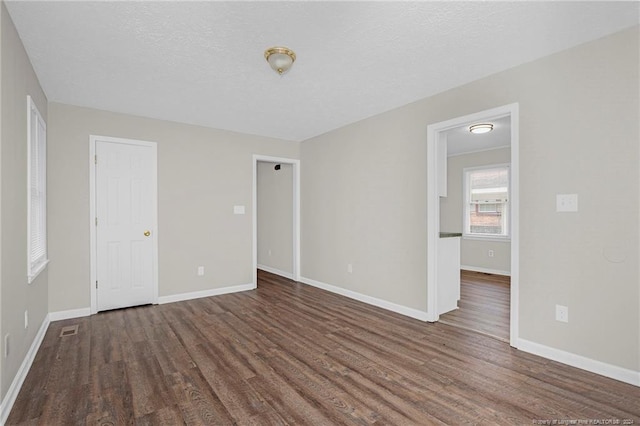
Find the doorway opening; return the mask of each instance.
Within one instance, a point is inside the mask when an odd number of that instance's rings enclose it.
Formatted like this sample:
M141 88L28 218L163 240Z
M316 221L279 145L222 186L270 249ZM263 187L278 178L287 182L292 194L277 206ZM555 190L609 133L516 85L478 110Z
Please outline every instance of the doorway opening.
M434 322L439 320L442 313L449 310L439 306L452 292L460 301L461 297L470 296L471 285L489 284L504 285L504 279L500 278L501 272L510 275L510 284L506 290L508 294L508 311L509 327L508 340L511 346L517 347L518 331L519 256L519 156L518 125L518 103L500 107L456 118L428 126L427 150L428 154L427 169L427 267L427 313L428 321ZM448 283L443 283L442 277L447 275L444 269L450 267L449 259L443 259L444 248L452 243L441 237L440 231L447 231L462 235L462 242L475 245L484 238L474 240L464 220L463 210L464 201L458 201L457 226L461 229L445 229L441 226L451 226L451 214L441 217L440 196L447 196L447 189L451 187L447 180L447 153L448 137L454 135L456 131L468 132L469 126L478 123L508 123L508 137L510 152L506 151L507 158L494 163L509 162L509 198L508 237L501 240L510 242L508 252L504 255L511 257L507 267L490 268L476 267L473 271L463 272L455 290L447 290ZM464 190L461 186L462 175L459 181L454 183L459 198ZM456 258L458 271L467 267ZM477 210L483 214L489 211L484 205ZM483 147L474 149L480 158ZM488 256L493 257L494 249L486 250ZM500 236L483 239L500 241ZM475 155L465 155L465 158L474 159ZM490 287L499 291L495 295L504 294L498 288ZM452 318L442 318L450 324ZM472 320L466 319L466 324L473 324ZM466 153L458 152L461 157ZM484 148L487 152L493 148ZM495 205L495 200L489 204ZM480 329L475 331L484 332Z
M253 282L256 287L258 282L257 271L259 269L294 280L299 282L300 272L300 164L299 160L277 157L254 155L253 162Z
M459 309L454 310L440 315L439 322L460 328L480 333L508 343L509 339L509 331L510 320L509 316L510 306L510 277L505 275L493 274L461 269L460 274L460 298L458 302Z

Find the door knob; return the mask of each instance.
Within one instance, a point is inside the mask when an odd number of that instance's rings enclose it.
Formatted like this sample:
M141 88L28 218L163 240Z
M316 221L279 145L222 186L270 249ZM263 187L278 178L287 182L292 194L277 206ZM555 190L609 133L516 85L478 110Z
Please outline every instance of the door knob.
M148 236L146 237L150 236L151 232L148 230L147 229L144 233L144 236Z

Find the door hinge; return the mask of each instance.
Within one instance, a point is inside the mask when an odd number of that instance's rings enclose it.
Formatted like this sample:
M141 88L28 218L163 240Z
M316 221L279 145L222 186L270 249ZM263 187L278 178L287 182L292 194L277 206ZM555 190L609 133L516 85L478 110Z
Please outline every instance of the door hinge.
M94 155L94 164L98 165L97 164L97 155Z
M96 289L98 289L98 282L96 279Z
M95 221L95 226L98 226L98 220L96 216Z

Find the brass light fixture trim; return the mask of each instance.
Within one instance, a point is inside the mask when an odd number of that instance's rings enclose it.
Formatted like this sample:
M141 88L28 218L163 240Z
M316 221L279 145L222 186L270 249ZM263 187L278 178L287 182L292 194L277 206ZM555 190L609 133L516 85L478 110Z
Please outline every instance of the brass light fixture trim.
M265 50L264 55L265 58L271 67L276 72L281 75L287 72L292 66L296 59L296 55L294 51L286 47L280 46L276 46Z

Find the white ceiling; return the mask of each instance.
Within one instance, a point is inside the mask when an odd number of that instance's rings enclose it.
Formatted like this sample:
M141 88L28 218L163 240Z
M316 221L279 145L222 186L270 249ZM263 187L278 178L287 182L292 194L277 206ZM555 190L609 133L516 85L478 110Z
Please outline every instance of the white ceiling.
M511 129L509 116L496 119L478 121L482 123L489 123L494 124L493 131L483 134L473 134L469 132L469 125L459 127L446 131L447 143L447 152L448 156L452 156L472 152L476 152L506 147L510 147L511 141L510 133ZM468 124L477 124L475 122Z
M639 20L639 2L205 2L114 2L55 2L7 1L7 5L49 101L63 103L299 141L503 70L637 24ZM281 77L270 69L263 56L265 48L282 44L295 50L298 59L289 73Z

